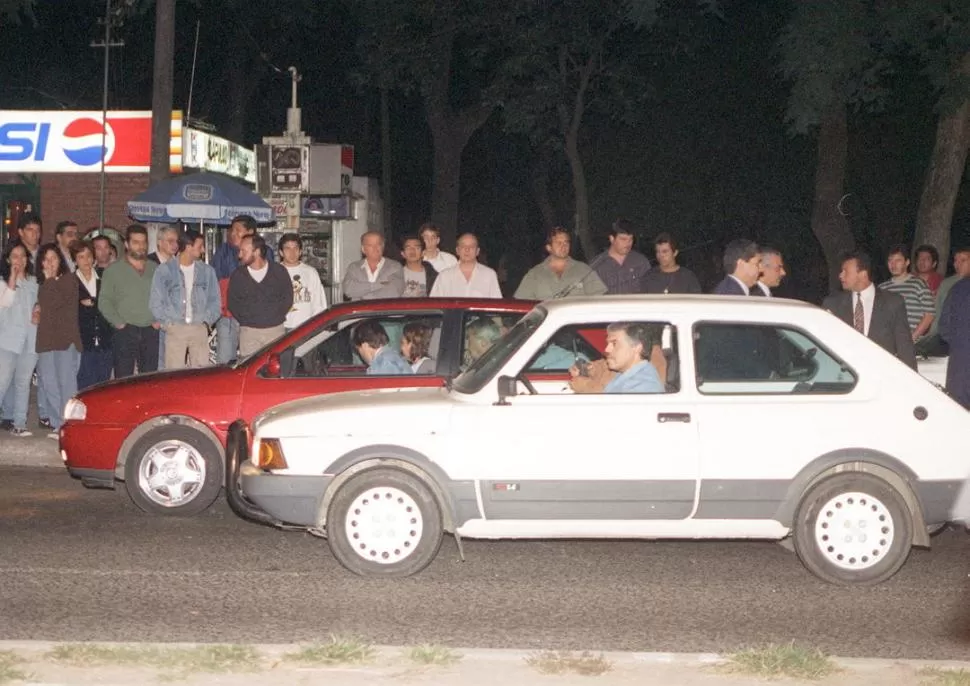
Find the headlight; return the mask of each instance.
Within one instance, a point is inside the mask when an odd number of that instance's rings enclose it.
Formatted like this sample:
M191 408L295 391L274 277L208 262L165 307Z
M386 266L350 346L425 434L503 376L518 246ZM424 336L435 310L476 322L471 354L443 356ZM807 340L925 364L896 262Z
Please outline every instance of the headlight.
M64 412L64 421L72 420L83 421L86 419L86 407L85 403L76 398L72 398L66 404Z

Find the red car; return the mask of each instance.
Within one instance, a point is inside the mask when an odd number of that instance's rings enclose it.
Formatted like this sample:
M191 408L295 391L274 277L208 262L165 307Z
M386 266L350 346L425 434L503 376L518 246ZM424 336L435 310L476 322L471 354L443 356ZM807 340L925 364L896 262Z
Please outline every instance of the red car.
M106 383L82 392L68 403L60 438L61 453L70 474L89 487L114 488L117 481L124 481L131 499L144 511L157 514L190 515L205 511L218 496L224 480L226 439L230 424L239 418L249 422L260 412L284 402L312 395L354 390L442 385L443 379L458 375L464 360L481 352L469 350L465 333L469 326L495 337L529 311L534 304L527 301L476 299L404 299L345 303L334 306L235 365L155 373ZM421 320L432 329L429 357L434 361L434 373L423 375L382 376L366 374L366 367L356 355L349 336L354 324L366 319L378 320L388 333L391 346L399 346L404 324Z

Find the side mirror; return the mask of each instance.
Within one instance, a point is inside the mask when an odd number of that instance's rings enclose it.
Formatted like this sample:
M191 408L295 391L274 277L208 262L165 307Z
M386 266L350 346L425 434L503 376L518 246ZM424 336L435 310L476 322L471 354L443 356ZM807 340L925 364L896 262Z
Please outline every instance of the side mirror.
M280 355L277 353L272 353L269 357L267 363L264 368L264 375L268 378L280 378L282 367Z
M497 383L497 387L499 398L498 405L507 404L507 398L517 396L517 381L515 377L504 375L498 378Z

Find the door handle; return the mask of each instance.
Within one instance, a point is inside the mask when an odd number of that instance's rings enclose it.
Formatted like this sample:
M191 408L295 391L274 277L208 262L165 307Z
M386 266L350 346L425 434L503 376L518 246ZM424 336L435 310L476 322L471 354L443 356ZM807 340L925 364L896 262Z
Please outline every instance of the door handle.
M691 417L689 413L658 413L657 418L659 423L675 422L690 423Z

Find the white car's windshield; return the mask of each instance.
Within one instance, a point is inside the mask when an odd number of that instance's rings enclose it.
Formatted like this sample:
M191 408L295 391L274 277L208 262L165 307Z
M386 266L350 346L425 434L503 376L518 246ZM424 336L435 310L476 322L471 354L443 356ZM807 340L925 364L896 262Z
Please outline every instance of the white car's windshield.
M478 358L461 374L453 382L451 387L461 393L475 393L482 388L543 322L548 312L541 306L537 306L517 323Z

